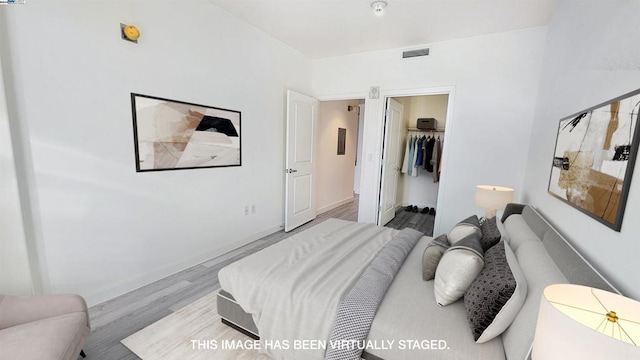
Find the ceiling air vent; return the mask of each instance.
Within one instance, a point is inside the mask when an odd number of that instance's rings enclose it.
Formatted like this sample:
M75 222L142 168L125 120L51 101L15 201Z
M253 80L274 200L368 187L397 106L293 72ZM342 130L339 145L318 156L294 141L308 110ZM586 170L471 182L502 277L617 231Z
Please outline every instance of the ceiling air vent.
M409 58L427 56L429 55L430 48L424 48L420 49L417 49L413 50L403 51L402 57L405 58Z

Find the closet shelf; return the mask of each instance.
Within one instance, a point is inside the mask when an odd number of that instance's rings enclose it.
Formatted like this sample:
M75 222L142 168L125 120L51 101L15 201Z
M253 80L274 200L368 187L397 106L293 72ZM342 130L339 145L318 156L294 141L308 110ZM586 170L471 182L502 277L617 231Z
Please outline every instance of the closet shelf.
M426 132L424 133L433 132L443 132L446 130L443 128L441 129L429 130L414 128L408 128L408 131L419 132Z

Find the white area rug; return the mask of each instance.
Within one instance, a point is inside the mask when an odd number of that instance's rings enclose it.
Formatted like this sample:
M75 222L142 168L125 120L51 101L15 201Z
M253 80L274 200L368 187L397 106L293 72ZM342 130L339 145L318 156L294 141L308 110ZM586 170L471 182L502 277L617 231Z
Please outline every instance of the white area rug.
M143 360L219 360L252 360L257 359L266 360L270 359L267 355L259 354L257 350L247 349L258 342L243 334L221 323L221 319L217 312L217 291L208 295L145 328L122 340L123 344ZM228 349L239 344L243 349Z

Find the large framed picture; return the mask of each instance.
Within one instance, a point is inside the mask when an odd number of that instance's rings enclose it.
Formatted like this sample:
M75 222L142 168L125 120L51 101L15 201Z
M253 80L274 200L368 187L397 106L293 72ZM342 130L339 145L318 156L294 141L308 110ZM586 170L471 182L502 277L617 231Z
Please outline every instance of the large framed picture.
M139 94L131 93L136 164L136 172L218 167L241 166L241 112L232 110Z
M549 193L574 207L616 231L621 229L624 212L637 154L639 141L638 118L640 103L640 89L580 112L560 120L548 189Z

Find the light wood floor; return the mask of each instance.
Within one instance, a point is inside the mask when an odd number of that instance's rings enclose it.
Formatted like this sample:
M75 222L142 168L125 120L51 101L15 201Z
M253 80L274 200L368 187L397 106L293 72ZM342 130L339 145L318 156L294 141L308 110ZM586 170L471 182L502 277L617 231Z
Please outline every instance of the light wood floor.
M89 360L116 360L120 359L133 360L139 358L119 342L123 339L219 288L217 273L223 267L252 253L269 246L310 227L331 218L338 218L357 222L358 198L356 200L320 215L314 220L288 233L280 231L225 254L98 305L89 308L92 330L84 348ZM386 226L399 229L411 227L430 235L433 229L433 216L406 212L401 208L393 221Z

